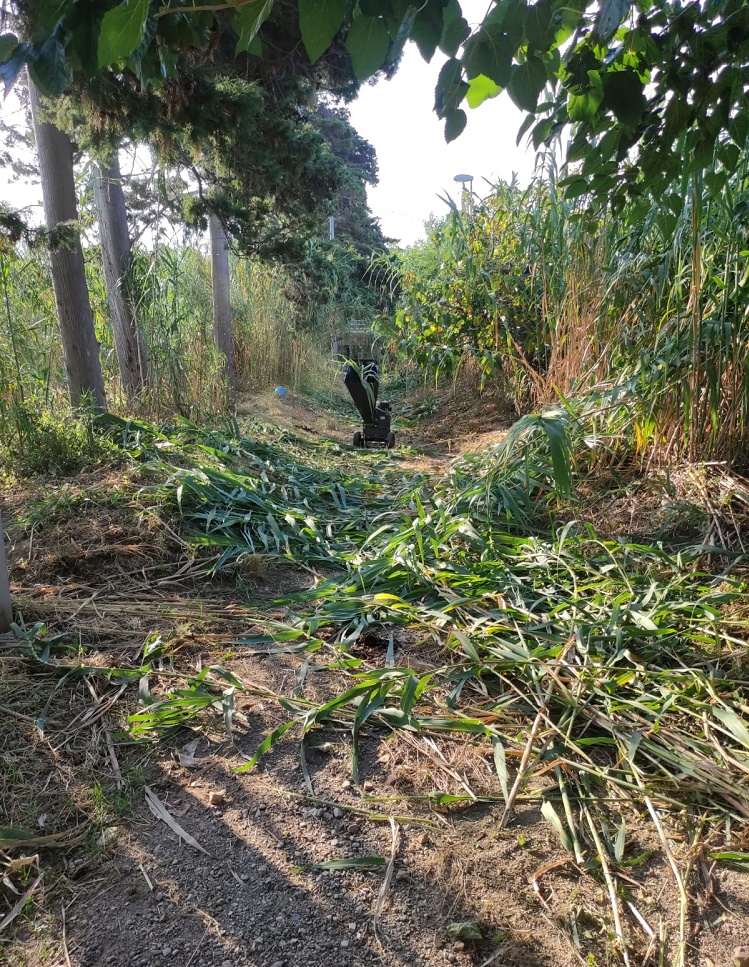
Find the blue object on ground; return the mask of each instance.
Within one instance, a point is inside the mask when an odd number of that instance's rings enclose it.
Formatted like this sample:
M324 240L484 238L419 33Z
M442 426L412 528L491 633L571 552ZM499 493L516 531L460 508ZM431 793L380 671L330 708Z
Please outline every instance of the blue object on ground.
M287 397L287 391L286 387L282 386L277 386L274 391L276 395L284 399Z

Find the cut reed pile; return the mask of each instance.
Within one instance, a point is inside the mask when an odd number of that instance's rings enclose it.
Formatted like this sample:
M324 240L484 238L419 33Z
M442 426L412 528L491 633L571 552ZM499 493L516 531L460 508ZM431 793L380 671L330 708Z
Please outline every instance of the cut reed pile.
M273 619L257 611L251 622L264 633L238 636L232 645L307 656L293 694L272 696L288 714L242 768L249 769L281 738L297 735L306 785L313 791L305 757L305 739L321 723L342 723L352 731L354 781L359 782L359 747L364 735L378 729L457 737L486 745L496 768L496 797L463 790L430 792L432 803L498 802L501 827L510 822L518 797L535 797L577 870L599 879L611 902L615 954L625 963L663 962L668 940L650 925L634 903L627 870L639 860L629 832L632 821L647 813L673 874L681 904L674 963L687 963L691 872L715 862L749 865L749 698L745 556L741 542L749 486L741 478L722 475L723 494L712 498L711 530L728 508L735 532L731 548L698 541L675 552L659 544L599 538L591 526L570 519L577 477L601 449L616 451L626 408L608 395L608 410L589 401L522 420L501 445L457 461L440 481L399 471L396 459L279 433L273 443L243 438L235 424L222 433L186 424L171 430L107 418L109 431L154 480L151 489L181 517L182 536L215 551L217 570L258 555L291 560L313 574L312 588L277 600ZM156 739L177 726L219 713L231 732L234 694L256 688L215 665L188 680L169 681L143 694L143 707L129 718L134 736ZM348 682L321 701L306 697L304 680L313 666L317 683L329 671L331 683ZM132 680L161 677L152 642ZM369 639L382 642L382 661L367 663L354 652ZM677 853L667 838L670 827L679 827L690 848Z

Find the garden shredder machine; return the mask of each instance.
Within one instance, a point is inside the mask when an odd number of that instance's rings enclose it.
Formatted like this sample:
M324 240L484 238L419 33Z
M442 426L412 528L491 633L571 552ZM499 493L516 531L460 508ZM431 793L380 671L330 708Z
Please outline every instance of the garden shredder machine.
M354 434L353 445L357 447L381 446L389 449L395 447L395 436L391 428L391 403L382 401L378 402L379 386L379 366L373 358L348 361L345 369L344 382L362 419L362 429Z

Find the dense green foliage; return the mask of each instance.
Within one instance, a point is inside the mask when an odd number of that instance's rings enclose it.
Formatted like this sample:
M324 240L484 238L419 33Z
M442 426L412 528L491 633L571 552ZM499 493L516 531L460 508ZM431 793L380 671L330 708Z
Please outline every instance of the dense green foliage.
M653 447L662 455L746 459L749 424L749 378L745 349L749 335L744 225L749 205L749 156L745 151L730 172L725 169L720 149L703 177L685 158L681 177L670 185L664 203L641 201L629 203L615 215L586 212L583 202L563 198L552 168L549 179L524 191L501 184L484 201L452 213L432 228L427 243L402 253L397 278L401 301L392 322L384 321L383 330L396 335L404 352L427 363L435 372L454 374L468 354L477 360L484 379L503 379L521 411L530 403L549 402L607 383L631 390L632 424L628 432L635 452Z
M167 195L172 217L184 219L189 225L205 227L207 212L217 210L222 214L234 244L246 252L291 257L299 255L299 248L325 217L327 207L348 173L310 120L299 114L299 87L273 97L256 82L214 70L193 70L165 91L142 91L136 78L129 75L113 80L103 78L78 94L84 124L76 126L81 146L95 155L110 153L125 138L151 146L162 169L180 172L192 188L178 195Z
M484 377L494 376L502 367L502 359L533 351L535 342L542 337L542 286L533 274L536 240L529 215L534 192L527 195L513 186L497 185L485 203L467 205L461 213L454 205L451 214L431 227L426 243L400 253L400 268L396 275L400 301L394 320L402 352L439 372L454 375L466 353L474 356ZM541 198L543 188L534 191Z
M567 186L571 196L591 187L600 194L613 193L623 200L649 190L660 196L687 156L694 171L711 159L716 142L729 169L746 138L743 73L749 59L749 10L743 0L600 0L536 0L501 0L491 5L478 29L471 32L458 0L433 0L416 8L404 0L378 0L364 4L278 0L259 3L238 0L230 18L210 5L192 12L181 0L162 5L143 0L99 0L86 6L45 0L17 5L30 42L21 42L12 34L3 35L0 45L0 76L10 85L27 62L38 84L51 93L61 93L76 75L87 78L124 65L146 85L163 87L185 66L223 46L236 55L274 64L278 45L272 26L297 17L307 63L321 62L362 79L395 62L406 39L412 39L428 61L438 48L449 57L437 81L435 110L445 121L448 140L460 135L465 125L464 99L472 107L505 89L527 116L535 145L549 141L568 124L575 132L568 160L584 160L582 171L571 176Z
M233 256L231 297L234 319L237 374L242 387L256 392L280 383L296 388L318 389L321 380L326 384L336 376L326 371L333 336L345 334L349 322L370 322L375 312L369 289L351 282L361 257L326 241L308 242L307 255L291 269ZM0 249L0 441L0 464L19 473L60 469L63 463L54 454L54 434L59 430L61 448L65 433L58 414L65 411L65 375L47 258L43 250L21 242ZM162 247L154 251L136 249L128 281L148 351L151 379L148 393L140 400L141 411L157 416L175 412L194 418L223 412L226 402L221 363L213 344L209 258L193 247ZM99 248L85 249L87 278L108 395L117 410L123 403ZM78 431L69 421L68 432L80 435L81 448L88 439L85 421ZM85 449L77 448L70 466L81 467ZM58 413L54 420L43 414Z

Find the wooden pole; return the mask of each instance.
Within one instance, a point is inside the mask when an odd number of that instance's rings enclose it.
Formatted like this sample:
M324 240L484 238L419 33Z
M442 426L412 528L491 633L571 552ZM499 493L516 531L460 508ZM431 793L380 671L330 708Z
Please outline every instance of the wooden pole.
M5 534L0 513L0 634L9 631L12 618L12 607L10 593L9 577L5 549Z
M89 398L97 410L106 410L106 402L95 330L87 285L81 241L76 227L68 239L52 249L49 254L52 279L58 313L61 340L71 405L76 408ZM72 228L77 225L78 213L73 164L73 148L69 136L45 119L40 95L33 81L29 79L29 95L36 142L46 223L51 233L66 225Z
M230 293L229 255L227 234L221 220L215 213L209 213L209 224L211 247L211 260L214 330L214 337L216 348L224 357L224 369L233 399L236 389Z
M129 403L135 402L146 386L148 369L145 344L134 314L132 303L125 283L131 260L131 246L128 229L127 214L118 157L115 153L110 166L98 164L94 184L94 191L99 217L99 231L112 330L123 387Z

